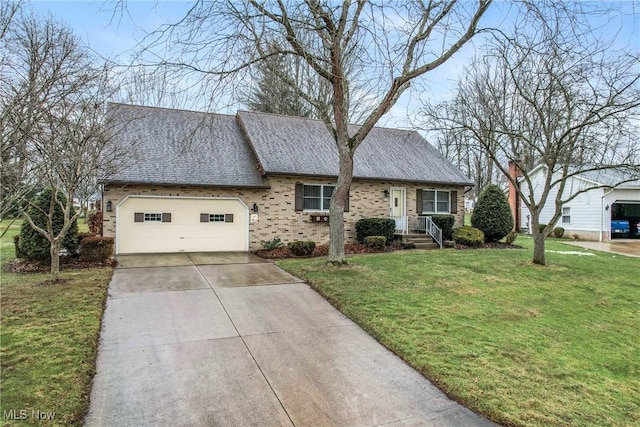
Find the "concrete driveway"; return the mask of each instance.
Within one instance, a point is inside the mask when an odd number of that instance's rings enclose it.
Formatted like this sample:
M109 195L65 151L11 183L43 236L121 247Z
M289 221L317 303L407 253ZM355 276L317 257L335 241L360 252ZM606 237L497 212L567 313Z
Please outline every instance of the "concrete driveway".
M615 240L602 242L594 241L574 241L576 242L569 241L565 243L583 248L606 252L633 257L640 257L640 239L617 239Z
M301 281L268 262L248 254L188 254L121 256L111 283L101 334L97 364L86 425L127 426L159 425L190 426L476 426L493 424L451 401L418 373L374 340Z

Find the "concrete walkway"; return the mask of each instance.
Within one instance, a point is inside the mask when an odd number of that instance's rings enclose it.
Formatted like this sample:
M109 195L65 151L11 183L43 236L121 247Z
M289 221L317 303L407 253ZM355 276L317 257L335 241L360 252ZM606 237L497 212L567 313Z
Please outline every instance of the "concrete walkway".
M111 283L103 324L89 411L84 423L89 426L142 426L146 425L189 426L485 426L493 424L451 401L418 373L374 340L301 281L272 264L248 254L177 254L121 257Z
M595 250L633 257L640 257L640 239L618 239L604 242L590 241L566 241L567 244L587 249Z

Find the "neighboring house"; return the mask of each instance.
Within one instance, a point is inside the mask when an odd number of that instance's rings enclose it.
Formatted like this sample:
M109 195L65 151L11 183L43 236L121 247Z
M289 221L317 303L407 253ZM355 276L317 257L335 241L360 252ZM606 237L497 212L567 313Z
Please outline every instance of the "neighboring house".
M565 236L571 237L576 236L582 239L591 240L609 240L616 237L631 237L640 238L640 233L638 229L640 221L640 180L629 181L630 177L616 170L601 170L584 172L568 179L564 194L569 195L587 190L562 206L562 215L556 225L565 228ZM542 191L548 168L542 165L533 169L529 174L537 199ZM557 190L551 192L541 213L539 221L544 224L548 223L554 214ZM520 199L517 228L530 230L530 212ZM627 220L630 225L630 233L612 237L611 228L612 221ZM528 190L526 183L520 178L520 185L525 194Z
M123 125L114 142L132 147L130 166L104 178L104 235L116 237L116 253L223 251L241 251L260 248L262 241L278 238L285 242L308 239L322 244L329 240L328 216L330 197L338 176L338 153L333 140L322 122L310 119L240 111L234 116L118 104L110 104L110 114ZM438 213L455 215L457 225L462 225L464 217L464 192L472 183L417 132L374 127L356 153L353 184L350 191L348 209L344 216L347 242L355 241L355 221L367 217L395 217L399 229L419 216Z

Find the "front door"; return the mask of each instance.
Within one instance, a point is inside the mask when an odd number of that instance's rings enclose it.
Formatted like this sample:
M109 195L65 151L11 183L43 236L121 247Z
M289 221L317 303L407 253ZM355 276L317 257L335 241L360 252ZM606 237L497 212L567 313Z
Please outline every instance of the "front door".
M406 192L405 188L396 187L392 187L390 193L390 215L396 222L396 230L407 231L406 203Z

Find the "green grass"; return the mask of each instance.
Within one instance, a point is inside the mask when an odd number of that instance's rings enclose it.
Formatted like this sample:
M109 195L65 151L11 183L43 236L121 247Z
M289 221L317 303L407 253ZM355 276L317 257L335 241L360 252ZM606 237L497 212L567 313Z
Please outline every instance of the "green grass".
M80 425L88 407L91 382L94 372L100 326L108 285L112 272L110 268L64 271L60 275L65 283L52 285L41 285L49 276L45 274L31 274L19 275L1 271L0 353L2 364L0 381L1 404L0 410L2 425L32 424L45 425ZM13 225L0 242L1 265L15 258L12 236L19 231L19 223ZM56 413L52 421L41 422L34 418L32 411ZM12 421L5 416L12 410L25 412L27 419L23 421ZM10 221L3 221L0 226L6 228Z
M307 280L332 303L381 342L426 376L450 396L473 410L505 425L550 426L640 425L640 288L638 259L599 253L593 257L548 253L548 267L531 265L531 239L519 237L517 243L526 246L527 250L410 251L349 257L349 266L341 268L327 267L322 259L284 260L277 263L292 273ZM552 239L547 242L547 250L566 251L580 250Z

